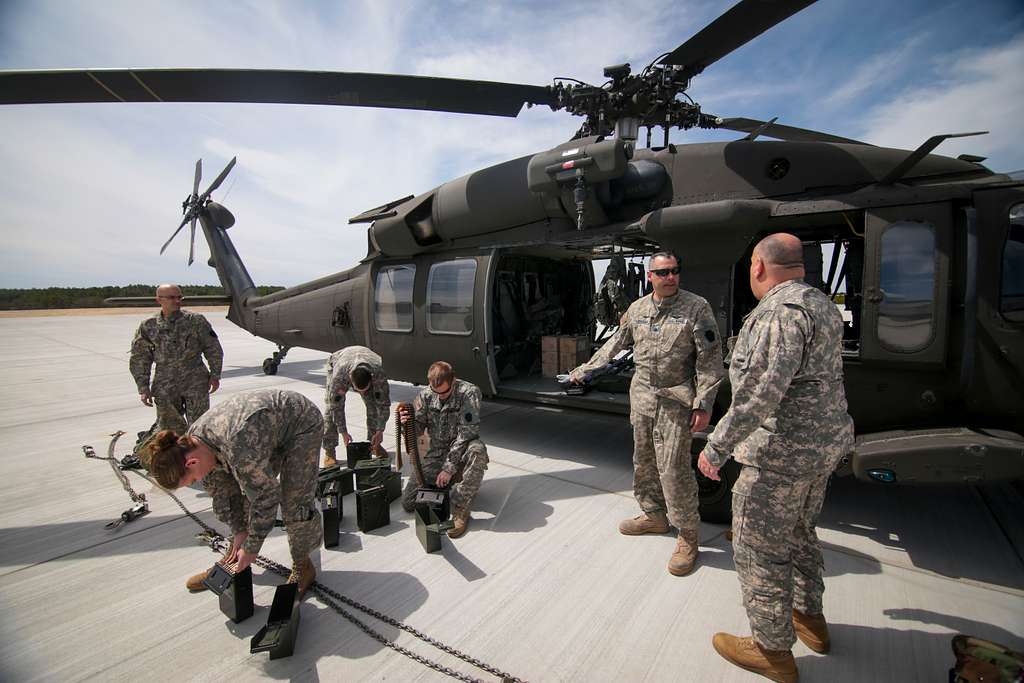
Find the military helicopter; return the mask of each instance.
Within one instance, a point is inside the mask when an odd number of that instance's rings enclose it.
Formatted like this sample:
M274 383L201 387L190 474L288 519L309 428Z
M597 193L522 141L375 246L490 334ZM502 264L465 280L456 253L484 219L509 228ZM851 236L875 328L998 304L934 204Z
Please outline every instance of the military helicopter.
M755 302L745 281L752 246L765 234L785 229L803 239L808 280L834 298L847 317L843 351L847 394L858 433L857 451L839 469L868 481L911 484L985 481L1024 476L1024 189L1023 179L992 173L977 156L944 157L931 152L955 133L931 137L913 151L884 148L826 133L705 112L686 93L692 79L727 54L813 2L743 0L684 43L635 73L629 64L607 66L602 86L559 78L549 86L382 74L251 70L132 70L7 72L0 75L0 103L150 101L261 102L379 107L515 116L526 106L545 106L582 117L583 123L570 140L545 151L507 161L368 210L348 222L368 224L366 255L355 268L261 297L227 233L235 217L211 198L235 161L202 194L199 163L177 232L190 225L192 262L197 221L210 247L212 265L226 290L230 321L279 345L262 369L273 375L291 347L332 351L357 343L381 353L390 378L421 383L428 363L442 357L490 396L621 413L629 412L626 393L568 395L540 373L541 337L562 335L595 340L593 262L618 254L638 258L664 249L683 254L686 287L710 300L724 339L736 334ZM701 478L701 515L709 521L726 520L734 471L727 469L721 485ZM669 129L729 129L747 134L731 143L669 144ZM730 396L720 391L713 420L725 412ZM652 145L653 130L663 131L661 145Z

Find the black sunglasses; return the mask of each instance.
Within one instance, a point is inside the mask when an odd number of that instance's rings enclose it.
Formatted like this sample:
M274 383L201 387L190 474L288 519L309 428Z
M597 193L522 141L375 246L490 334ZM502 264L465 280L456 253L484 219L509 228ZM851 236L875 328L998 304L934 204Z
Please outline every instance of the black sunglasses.
M680 273L680 268L681 267L677 266L672 268L652 269L648 271L662 278L666 277L670 274L677 275Z

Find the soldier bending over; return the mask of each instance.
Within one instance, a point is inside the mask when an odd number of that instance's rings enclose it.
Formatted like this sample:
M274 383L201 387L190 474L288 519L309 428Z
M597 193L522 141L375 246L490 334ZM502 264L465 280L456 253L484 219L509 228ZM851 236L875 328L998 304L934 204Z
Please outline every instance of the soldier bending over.
M183 436L163 430L152 444L151 471L159 484L170 490L201 480L213 499L213 509L218 518L229 526L233 536L225 561L239 571L249 567L274 525L278 504L285 524L294 568L287 582L298 584L300 597L315 580L315 570L308 555L320 545L322 536L321 519L315 501L320 441L323 431L323 419L317 406L299 393L284 390L266 389L241 393L219 404L199 418ZM205 589L202 583L207 571L190 578L185 585L192 591Z
M380 356L364 346L350 346L332 354L326 364L325 426L323 440L325 454L323 467L330 467L336 464L336 448L339 442L339 431L346 447L353 440L347 430L345 411L345 395L350 388L362 396L365 407L368 438L374 451L379 453L385 427L389 418L390 400L388 379L384 373Z

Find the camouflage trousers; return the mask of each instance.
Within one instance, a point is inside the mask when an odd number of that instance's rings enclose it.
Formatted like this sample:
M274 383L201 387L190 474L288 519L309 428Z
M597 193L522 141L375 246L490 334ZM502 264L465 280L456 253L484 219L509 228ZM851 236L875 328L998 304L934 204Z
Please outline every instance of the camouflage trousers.
M733 489L732 518L734 561L754 639L767 650L790 650L795 641L791 609L813 615L822 614L824 585L822 578L823 561L815 530L817 520L822 507L831 469L799 478L744 465Z
M466 448L464 464L452 479L454 483L450 485L450 500L452 508L468 508L479 491L489 461L485 445L481 440L477 439L469 442ZM445 462L442 457L427 457L422 459L421 464L426 486L432 487ZM409 512L413 511L416 490L419 486L414 473L412 473L406 483L402 496L402 507Z
M322 434L322 422L317 418L314 428L296 436L285 450L280 474L281 510L293 562L297 562L309 556L322 542L322 524L316 499L317 480L319 471L320 445Z
M659 398L654 419L637 413L631 416L634 436L634 495L643 513L666 511L669 522L680 532L696 532L699 523L697 482L692 468L690 451L692 438L689 425L690 410L675 402Z
M210 396L207 390L197 391L185 392L173 398L154 397L157 415L158 430L169 429L183 435L189 426L210 408Z

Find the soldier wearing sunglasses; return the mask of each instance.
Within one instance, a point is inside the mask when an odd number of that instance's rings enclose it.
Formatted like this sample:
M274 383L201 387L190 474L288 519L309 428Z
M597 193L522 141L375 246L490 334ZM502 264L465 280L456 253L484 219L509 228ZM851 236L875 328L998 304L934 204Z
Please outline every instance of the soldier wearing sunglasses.
M636 366L630 389L631 418L634 434L634 494L643 514L620 523L619 532L628 535L668 532L670 522L678 531L677 544L668 564L668 572L681 577L694 569L698 551L698 491L690 454L691 434L707 427L713 402L724 372L718 328L710 306L704 298L679 288L679 261L672 253L654 253L648 264L648 278L654 290L629 306L618 330L588 362L572 371L570 378L574 383L584 382L591 371L604 366L624 350L632 347Z

